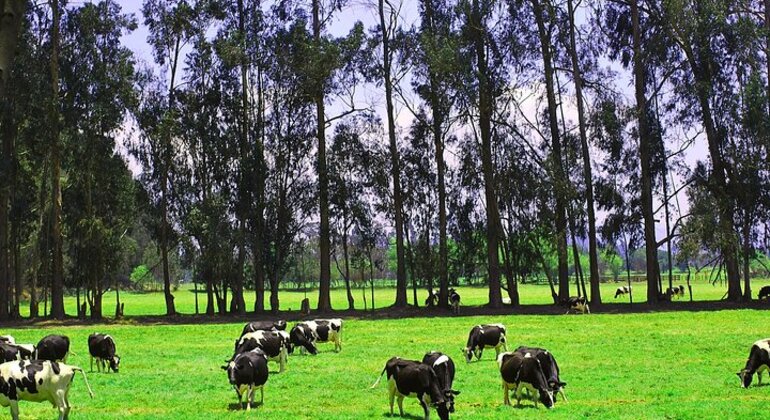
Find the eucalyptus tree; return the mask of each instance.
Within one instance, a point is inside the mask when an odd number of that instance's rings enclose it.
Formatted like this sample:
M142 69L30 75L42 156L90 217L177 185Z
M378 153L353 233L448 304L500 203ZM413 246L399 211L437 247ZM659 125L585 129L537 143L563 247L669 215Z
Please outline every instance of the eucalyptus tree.
M496 21L501 19L501 4L493 0L464 0L459 3L458 10L462 22L461 27L462 58L467 64L465 80L470 85L465 91L464 107L474 112L466 115L468 123L473 125L473 133L480 145L480 154L484 184L484 202L486 210L486 232L487 268L489 292L489 306L494 308L502 306L500 279L499 247L501 236L501 227L496 188L497 180L493 155L493 122L496 105L496 95L502 87L505 75L503 63L506 58L499 45L499 34L495 33Z
M144 22L149 32L148 41L151 46L154 59L166 75L162 100L165 105L160 116L155 122L158 126L152 130L156 133L146 136L147 141L153 143L154 152L142 156L148 174L146 178L153 186L153 192L157 194L160 221L159 238L159 245L162 261L166 315L172 315L176 313L171 286L169 267L169 253L172 224L169 216L173 189L170 184L173 170L173 159L175 155L174 139L177 134L178 123L177 96L177 79L180 75L183 49L192 41L202 26L195 22L207 18L206 1L170 0L144 0L142 8Z
M6 120L9 112L9 99L7 84L12 74L14 61L24 19L27 0L5 0L3 4L3 23L0 27L0 100L3 104L2 117ZM9 261L10 248L9 239L9 211L10 185L4 184L0 189L0 319L7 319L9 312L9 293L12 276ZM12 133L7 130L3 130L2 137L2 148L0 158L1 174L5 180L10 178L8 171L13 158ZM8 125L7 119L3 125Z
M348 309L355 309L354 298L351 289L351 241L355 231L366 230L365 226L371 223L371 215L369 209L369 190L371 182L368 178L368 167L371 161L367 147L368 143L366 137L379 133L377 123L372 116L344 119L336 126L330 149L329 167L331 215L334 237L338 239L342 251L343 263L341 267L335 251L335 261L338 269L344 280L347 293Z
M68 147L72 151L63 156L69 175L67 196L73 201L65 203L65 220L69 219L69 231L73 243L67 248L73 254L77 275L84 275L92 318L99 319L102 315L102 297L109 285L104 282L115 275L111 270L118 266L117 258L122 254L120 244L122 236L132 223L133 181L122 158L114 154L116 134L126 121L127 113L135 107L136 97L134 90L135 80L133 53L121 44L121 37L137 27L133 17L123 14L119 5L111 0L104 0L98 3L90 3L69 12L62 31L61 63L63 134L72 140Z

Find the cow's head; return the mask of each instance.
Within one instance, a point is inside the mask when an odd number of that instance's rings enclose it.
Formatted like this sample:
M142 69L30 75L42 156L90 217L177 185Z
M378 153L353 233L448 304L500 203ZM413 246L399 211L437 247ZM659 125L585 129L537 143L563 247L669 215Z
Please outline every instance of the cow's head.
M278 320L273 325L276 330L285 331L287 327L287 322L284 320Z
M542 389L540 390L539 391L539 400L546 408L551 409L553 408L554 404L554 402L553 391L552 391L548 389Z
M120 357L116 353L109 361L110 368L116 373L118 373L119 369L120 361Z
M448 389L443 392L444 401L444 405L450 414L455 411L454 406L454 397L460 394L460 391Z
M449 413L451 412L448 406L450 404L449 403L445 401L441 401L434 404L436 410L440 420L449 420ZM452 404L452 412L453 410L453 402Z
M562 398L566 401L566 396L565 396L563 388L566 387L567 383L566 382L556 381L550 381L549 383L549 387L550 387L554 396L554 403L556 400L555 396L561 394Z
M461 351L465 359L466 363L470 363L474 354L473 348L469 347L465 347L461 349Z
M741 381L741 385L744 389L749 387L751 383L754 375L747 370L745 368L738 372L737 371L737 375Z

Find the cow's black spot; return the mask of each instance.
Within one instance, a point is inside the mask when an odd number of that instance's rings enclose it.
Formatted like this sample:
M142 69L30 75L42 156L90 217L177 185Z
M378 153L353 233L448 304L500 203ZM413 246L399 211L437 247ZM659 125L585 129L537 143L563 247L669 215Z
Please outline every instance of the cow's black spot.
M42 385L43 384L43 380L41 377L38 382L39 385Z

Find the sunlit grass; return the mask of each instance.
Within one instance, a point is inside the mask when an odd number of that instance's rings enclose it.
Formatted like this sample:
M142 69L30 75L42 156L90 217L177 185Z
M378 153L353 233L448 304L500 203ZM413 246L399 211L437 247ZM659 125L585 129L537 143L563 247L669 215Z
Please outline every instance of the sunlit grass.
M494 419L519 416L567 419L583 418L754 418L766 410L770 387L740 388L735 372L742 368L752 341L769 336L766 311L734 310L728 311L569 316L525 316L422 318L391 320L346 320L343 329L343 352L334 354L330 345L322 345L318 357L291 355L286 373L271 375L265 391L266 404L249 414L229 410L236 400L220 367L232 350L232 343L240 332L242 324L198 325L112 325L8 329L1 332L13 334L19 342L34 342L47 333L69 334L73 342L70 363L88 368L87 335L95 330L111 334L117 338L118 352L123 357L120 374L88 374L97 397L89 401L81 377L72 386L73 419L197 419L201 418L340 419L384 418L388 410L386 385L369 390L386 361L392 355L418 359L428 350L443 350L455 358L458 368L455 386L458 390L456 419ZM549 347L559 360L570 403L559 403L553 411L504 407L493 351L486 351L482 361L465 365L459 354L471 325L484 322L503 322L508 325L510 349L520 344ZM55 418L55 412L49 404L21 403L22 418ZM407 399L404 406L409 415L420 416L422 411L415 400ZM271 373L278 369L271 363Z

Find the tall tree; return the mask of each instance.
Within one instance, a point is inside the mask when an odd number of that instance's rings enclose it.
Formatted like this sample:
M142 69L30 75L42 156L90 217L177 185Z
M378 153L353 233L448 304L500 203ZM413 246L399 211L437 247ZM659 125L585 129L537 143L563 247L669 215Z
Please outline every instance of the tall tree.
M393 54L391 50L390 40L398 20L398 13L391 7L386 19L385 0L378 0L378 10L380 22L379 28L383 52L382 74L385 88L386 112L391 164L391 174L393 186L393 201L394 221L396 234L397 276L395 307L403 307L407 305L407 293L404 242L404 228L402 196L400 174L401 169L399 152L396 139L396 132L393 102L393 90L392 67Z
M9 101L6 84L10 79L17 48L21 26L24 19L26 0L5 0L3 4L3 23L0 27L0 101L3 106L2 110L4 122L4 126L8 126ZM9 305L9 289L11 281L11 275L9 261L9 198L10 194L9 186L6 182L0 189L0 320L7 320ZM0 150L0 171L4 179L9 179L12 158L12 134L6 127L0 134L2 138L2 150Z
M600 282L598 264L598 252L594 194L593 179L587 132L587 124L583 88L584 82L576 38L576 31L575 8L573 0L568 0L569 44L568 50L572 67L572 76L574 81L581 151L583 163L583 181L585 185L585 194L587 210L588 227L589 257L591 300L591 304L597 305L601 303Z
M542 0L531 0L537 31L544 72L543 76L546 88L547 108L547 117L551 143L551 156L548 164L551 168L552 179L555 204L555 239L558 258L558 292L560 300L569 296L569 290L567 245L566 190L568 181L563 166L562 145L561 136L558 125L557 113L558 105L556 97L556 88L550 24L554 17L550 15L551 7L545 8Z
M59 0L50 0L50 5L52 9L52 19L50 41L51 48L50 67L52 94L49 112L50 133L51 137L50 152L52 188L52 212L51 217L52 261L51 300L51 316L56 319L65 319L64 300L63 258L62 211L61 171L61 150L60 137L61 123L59 90L60 86L59 71L60 27L62 8Z

